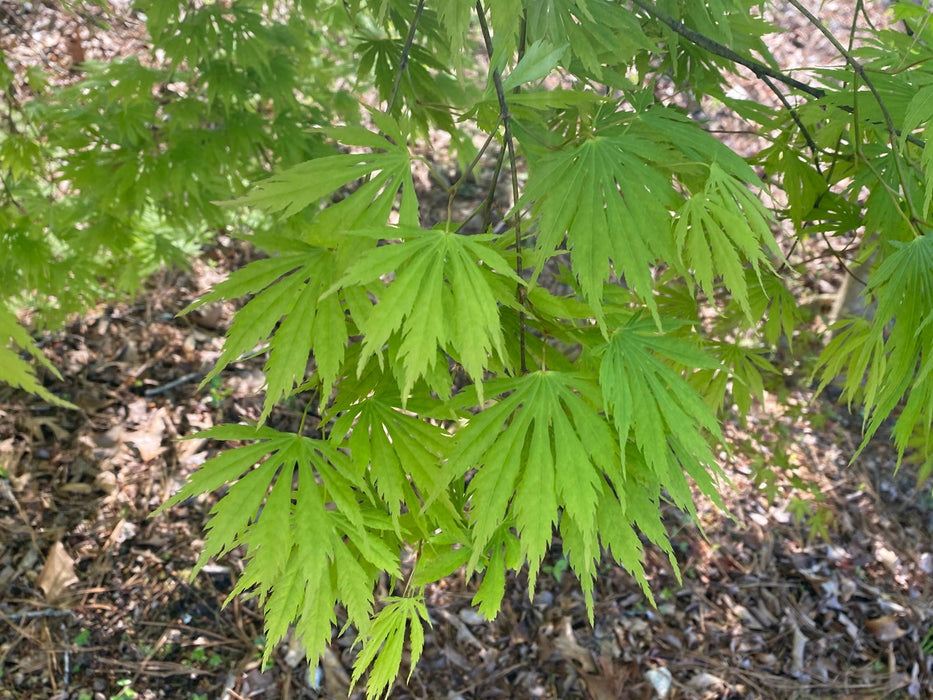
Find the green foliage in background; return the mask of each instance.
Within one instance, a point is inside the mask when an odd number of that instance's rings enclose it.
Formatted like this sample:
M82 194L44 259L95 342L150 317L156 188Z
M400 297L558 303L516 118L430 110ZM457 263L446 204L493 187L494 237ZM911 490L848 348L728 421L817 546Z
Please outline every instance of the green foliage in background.
M211 380L245 352L266 351L266 398L258 425L221 425L199 434L232 445L206 463L164 507L209 491L227 489L213 510L200 564L244 544L248 562L235 590L258 596L266 613L266 660L292 624L313 663L336 634L352 631L360 645L354 676L373 698L389 693L407 648L415 665L430 618L424 587L462 568L478 577L474 605L489 619L501 608L507 571L527 570L531 595L550 543L559 537L567 567L579 578L592 619L594 583L603 558L619 562L653 595L641 565L646 544L675 557L659 512L665 501L693 513L693 487L718 503L722 420L749 407L776 374L771 353L810 353L800 334L810 323L794 291L798 274L774 239L780 226L802 241L819 236L845 263L869 269L864 293L873 314L839 319L816 367L819 383L840 382L845 400L863 408L866 441L890 418L900 457L914 449L928 472L933 441L933 174L933 27L930 9L896 2L891 29L875 29L857 7L849 35L835 36L797 0L789 4L836 48L839 60L827 69L782 65L765 48L767 1L527 0L196 2L137 0L134 6L152 41L146 57L85 64L73 86L52 89L36 69L14 90L13 71L4 70L9 115L2 136L0 312L0 379L43 393L27 359L49 364L12 312L27 305L47 324L106 295L132 289L157 265L186 260L218 230L244 237L265 253L193 304L242 299ZM703 109L732 114L765 144L749 156L733 152L704 128ZM448 218L427 228L419 202L424 172L449 197ZM291 434L265 424L275 405L298 400L317 418ZM732 87L736 70L753 73L776 107L763 106ZM452 214L477 186L489 193L469 216ZM452 182L442 163L459 165Z

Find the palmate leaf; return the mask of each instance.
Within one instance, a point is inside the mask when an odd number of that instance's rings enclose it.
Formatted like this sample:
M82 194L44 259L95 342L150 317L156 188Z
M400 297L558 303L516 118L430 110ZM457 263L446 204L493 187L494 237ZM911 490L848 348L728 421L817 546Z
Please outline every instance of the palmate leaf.
M351 681L351 690L361 678L366 669L371 667L366 690L367 699L387 697L400 669L405 638L406 627L409 633L410 651L410 674L422 654L424 643L423 623L431 621L422 597L407 597L389 596L385 605L377 614L367 636L363 639L362 648L354 663L354 669Z
M36 345L24 327L20 325L15 315L0 303L0 369L0 380L44 399L57 405L70 408L76 408L73 404L49 392L38 380L33 367L10 348L11 344L23 350L39 364L51 372L55 377L62 378L58 371Z
M551 153L529 163L530 173L522 204L532 204L539 219L540 232L537 241L539 260L546 258L566 239L571 255L573 269L579 280L584 298L591 305L598 320L603 324L602 288L614 263L615 270L657 316L651 271L655 260L674 260L671 213L682 201L665 174L653 165L653 161L668 162L673 154L665 145L643 141L623 132L589 138L578 145Z
M440 3L437 7L438 19L439 23L445 30L450 43L451 52L456 60L460 57L464 44L467 40L471 19L476 4L470 0L449 0L448 2Z
M907 243L893 243L894 249L870 274L865 296L878 302L873 319L853 319L840 323L841 331L827 346L820 358L821 390L836 376L845 374L844 397L850 400L860 396L866 407L864 438L857 455L905 397L907 401L894 426L895 443L901 460L915 429L928 430L933 426L933 361L930 350L933 346L933 234L928 233Z
M266 381L266 394L260 421L265 421L274 405L305 377L309 353L313 352L322 386L320 396L326 400L338 378L348 338L345 313L337 296L331 296L321 299L321 295L333 281L335 268L335 256L329 251L317 249L308 252L300 269L278 283L288 288L294 296L292 305L275 331L270 344L270 355L265 367Z
M451 501L441 463L449 449L450 439L448 432L412 413L415 406L409 404L407 412L401 409L402 400L397 390L383 389L345 406L338 401L331 409L331 413L340 413L329 434L336 445L347 448L357 468L365 471L365 477L382 499L398 531L401 515L407 510L411 516L410 521L420 530L409 535L426 539L440 527L449 534L462 531L461 515Z
M771 216L758 199L742 182L728 175L715 161L709 167L709 175L703 191L689 198L680 210L675 232L679 250L684 251L685 264L691 268L699 285L710 298L714 297L716 277L720 277L750 321L753 317L744 266L747 261L759 276L762 270L770 271L771 265L762 249L766 248L778 255L778 248L769 227Z
M321 396L327 397L339 375L348 337L345 313L338 297L330 296L322 299L321 294L332 284L337 266L336 253L297 241L287 241L289 252L276 257L255 261L234 273L210 292L183 310L183 314L209 302L251 294L256 295L238 311L225 339L224 350L201 384L206 385L226 367L271 337L269 358L265 366L266 394L260 421L264 421L278 401L304 380L310 353L314 355L317 373L322 386Z
M703 395L705 401L712 411L717 412L723 410L727 394L731 395L731 402L735 404L740 420L750 412L753 399L762 399L764 394L764 384L763 377L768 374L780 374L780 370L766 358L770 351L766 348L754 348L744 347L738 343L714 342L707 347L707 351L719 361L719 366L698 368L689 379L691 384Z
M487 244L491 236L463 236L436 229L427 230L398 227L353 232L354 235L376 238L402 238L403 242L371 249L349 268L330 292L340 287L371 284L390 273L394 273L394 281L374 292L378 299L374 312L358 323L364 338L358 369L360 373L373 355L381 354L384 346L393 338L401 365L401 393L404 401L418 379L429 376L436 366L439 348L451 354L475 381L481 381L485 369L495 357L500 362L507 361L498 309L502 303L515 304L511 299L502 300L489 276L493 273L518 284L523 283L502 256Z
M370 109L370 115L385 135L376 134L360 127L334 127L319 130L343 144L375 149L383 152L349 153L322 157L299 164L260 182L244 197L225 204L254 206L269 212L290 216L321 200L345 185L371 175L379 186L367 189L365 194L358 192L349 197L358 208L357 214L377 202L392 204L401 189L403 221L410 220L412 212L417 212L417 201L411 181L411 166L404 127L392 118Z
M225 440L257 440L229 450L206 462L158 512L180 501L230 483L229 489L212 509L203 550L194 569L194 576L211 557L219 556L240 544L247 546L246 565L230 597L247 590L259 596L264 605L267 637L265 661L293 622L310 660L318 657L331 638L335 603L345 604L350 622L363 633L369 627L373 604L373 589L380 570L399 576L399 553L392 545L371 492L347 457L329 442L263 428L227 425L201 432L196 436Z
M451 469L458 474L477 468L469 486L473 554L468 565L473 570L505 521L513 520L519 536L521 558L528 563L531 592L560 511L560 532L565 541L571 566L580 578L592 615L592 591L599 546L596 518L597 506L605 474L610 480L620 478L618 446L607 423L598 411L599 393L594 381L578 375L542 371L490 385L497 394L510 391L475 417L456 435L457 445L450 459Z
M530 41L546 40L558 45L566 42L574 59L580 62L584 71L604 78L609 81L616 80L623 82L616 70L603 70L606 65L613 67L627 64L638 51L654 49L655 45L645 36L637 19L631 11L621 5L597 0L539 0L526 5L527 30Z
M692 477L706 495L720 502L711 473L721 474L709 444L724 441L716 416L685 378L661 358L667 358L687 367L712 368L719 366L717 361L687 341L659 333L650 321L633 319L628 325L617 330L604 348L599 377L604 403L619 435L626 437L630 432L646 466L669 492L678 507L692 512L692 499L684 471ZM626 453L622 451L622 467L626 467Z

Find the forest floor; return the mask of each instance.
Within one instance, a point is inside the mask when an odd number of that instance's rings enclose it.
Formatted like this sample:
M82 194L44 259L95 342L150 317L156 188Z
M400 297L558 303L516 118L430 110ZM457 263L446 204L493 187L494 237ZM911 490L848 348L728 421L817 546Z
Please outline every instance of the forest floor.
M510 580L502 613L488 624L469 606L477 582L455 574L429 590L431 620L423 659L408 680L400 679L390 697L452 700L490 698L680 699L933 697L933 658L921 648L933 625L933 501L929 486L918 488L910 464L896 470L896 454L882 435L849 464L860 442L860 421L826 395L816 397L805 366L786 366L762 404L726 425L735 453L722 459L733 485L723 492L730 516L703 500L698 505L702 530L672 508L667 516L681 579L663 554L648 548L646 567L658 607L649 605L631 576L606 563L597 580L595 625L589 626L579 588L555 546L530 600L521 574ZM224 699L346 698L354 649L335 641L317 669L309 669L296 642L279 646L270 669L261 670L262 620L253 601L236 598L221 608L241 566L240 551L210 565L190 581L213 497L198 498L153 519L150 514L218 447L210 441L178 439L212 425L255 418L259 414L262 358L236 363L200 392L197 384L219 352L234 307L222 304L183 318L175 315L209 286L255 255L245 244L221 236L188 271L164 271L132 302L101 306L41 342L65 378L47 385L81 408L67 411L5 389L0 390L0 700ZM798 286L818 297L842 281L837 263L826 257L811 266ZM301 415L283 407L269 421L280 430L296 429ZM823 11L845 17L847 2L826 2ZM790 33L787 50L802 50ZM801 259L815 252L797 249Z

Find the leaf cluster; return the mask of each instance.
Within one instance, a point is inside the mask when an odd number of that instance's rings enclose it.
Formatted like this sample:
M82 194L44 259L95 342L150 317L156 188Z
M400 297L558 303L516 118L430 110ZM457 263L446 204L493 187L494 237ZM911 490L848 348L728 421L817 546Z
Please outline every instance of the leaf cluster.
M933 98L933 38L929 12L898 2L895 10L911 31L871 29L837 45L839 62L802 83L768 53L763 37L774 30L750 0L711 0L705 3L589 0L375 1L269 3L240 0L202 5L138 0L160 60L88 65L83 82L16 105L24 129L5 134L0 149L11 155L3 234L11 245L10 294L83 303L100 294L104 271L126 266L140 273L187 251L209 227L237 230L267 255L237 271L190 307L243 298L209 382L244 353L266 352L264 404L254 425L222 425L198 434L232 444L208 462L163 507L225 487L211 514L200 565L243 545L247 564L234 592L256 594L265 609L269 656L292 624L313 662L338 630L353 629L360 646L353 677L374 697L389 693L408 645L413 666L424 645L425 587L459 570L476 582L474 604L490 620L500 610L507 572L525 569L533 596L538 573L555 543L584 590L590 618L600 562L612 559L634 575L651 599L643 548L657 546L678 566L661 511L667 503L693 515L695 493L719 503L724 418L749 411L778 371L771 359L777 349L798 351L806 320L793 290L797 271L774 231L791 230L798 246L818 237L846 268L840 241L859 237L873 316L840 320L816 367L822 386L842 375L845 396L866 406L866 440L895 414L894 438L902 456L915 449L928 464L933 436L933 234L930 229ZM763 139L757 153L738 154L708 132L694 114L715 100ZM303 402L318 428L284 433L267 424L277 403ZM776 94L774 106L761 106L729 89L740 64ZM449 199L446 214L436 226L424 225L423 171ZM425 153L445 131L460 171L451 182ZM10 312L1 312L0 327L22 351L43 359ZM42 390L18 358L3 377L30 391ZM829 33L817 18L799 8L814 30ZM64 290L59 269L79 269ZM468 180L487 192L470 203ZM66 181L75 196L47 195ZM45 158L57 163L51 177L40 165Z

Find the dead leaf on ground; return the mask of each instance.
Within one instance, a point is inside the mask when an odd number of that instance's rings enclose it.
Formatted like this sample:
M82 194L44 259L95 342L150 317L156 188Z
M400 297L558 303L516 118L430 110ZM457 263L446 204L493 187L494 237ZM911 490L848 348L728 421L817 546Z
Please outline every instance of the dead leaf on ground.
M904 636L907 632L899 627L896 620L893 616L884 616L864 622L866 627L879 641L886 642L894 641Z
M37 580L37 584L44 592L47 601L54 602L63 599L68 587L78 582L74 567L74 561L59 540L52 546L48 554L42 570Z
M792 617L788 616L787 620L788 624L791 628L793 636L791 658L791 673L792 677L799 678L805 674L804 670L805 666L804 662L805 650L808 640Z
M573 632L571 621L571 617L563 617L560 633L554 638L553 643L555 648L565 660L576 663L576 667L586 673L595 673L596 669L591 652L579 644Z
M649 681L654 689L657 697L662 700L667 697L671 689L673 677L670 671L665 667L658 667L660 668L650 669L645 672L645 676Z
M144 425L138 430L125 433L124 439L135 446L144 462L149 462L163 453L164 449L162 445L165 431L165 423L163 419L166 412L165 409L159 409L150 415Z

